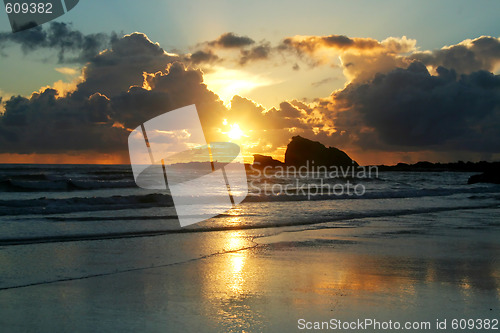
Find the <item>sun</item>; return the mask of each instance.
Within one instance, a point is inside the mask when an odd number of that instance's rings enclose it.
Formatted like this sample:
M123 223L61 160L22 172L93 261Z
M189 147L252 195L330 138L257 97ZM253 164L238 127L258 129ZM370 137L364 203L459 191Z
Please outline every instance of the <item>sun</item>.
M230 139L237 140L241 139L242 137L246 136L239 126L238 124L231 124L230 126L230 130L226 133Z

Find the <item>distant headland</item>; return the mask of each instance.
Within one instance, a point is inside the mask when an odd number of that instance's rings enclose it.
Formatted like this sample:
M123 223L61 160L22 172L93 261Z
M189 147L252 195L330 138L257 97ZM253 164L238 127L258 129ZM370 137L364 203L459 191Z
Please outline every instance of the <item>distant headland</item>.
M269 156L258 154L254 154L253 168L272 168L288 166L294 166L298 167L308 165L334 167L357 167L358 163L351 158L343 151L334 147L327 147L320 142L314 141L298 136L293 136L286 150L284 163ZM483 174L471 176L469 180L469 184L481 182L494 183L500 184L500 162L488 162L484 161L476 162L465 162L461 161L448 163L435 163L424 161L413 164L399 163L393 166L381 165L376 165L379 171L423 172L457 171L458 172L482 172Z

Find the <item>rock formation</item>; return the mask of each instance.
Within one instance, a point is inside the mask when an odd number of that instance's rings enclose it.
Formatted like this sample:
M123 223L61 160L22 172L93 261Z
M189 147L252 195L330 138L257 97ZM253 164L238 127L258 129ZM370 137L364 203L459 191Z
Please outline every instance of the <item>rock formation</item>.
M294 136L288 146L285 155L285 164L297 166L307 165L311 166L314 160L314 166L358 166L358 164L354 161L344 152L334 147L327 148L319 142L306 139L300 136Z

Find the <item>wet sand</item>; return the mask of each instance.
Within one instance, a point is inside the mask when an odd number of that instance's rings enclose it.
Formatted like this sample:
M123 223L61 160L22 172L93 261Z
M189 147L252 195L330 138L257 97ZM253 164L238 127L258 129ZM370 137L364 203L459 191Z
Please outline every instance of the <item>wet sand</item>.
M448 319L448 331L452 319L498 318L500 311L500 255L498 209L482 209L366 219L310 226L308 231L295 228L262 231L247 230L163 236L111 241L77 242L0 248L0 259L3 269L0 294L0 324L3 332L138 332L276 332L299 331L298 319L308 322L337 320L346 321L369 318L381 321L423 321L432 323L431 333L435 331L436 320ZM17 288L9 288L28 284L34 285ZM369 328L363 332L375 331Z

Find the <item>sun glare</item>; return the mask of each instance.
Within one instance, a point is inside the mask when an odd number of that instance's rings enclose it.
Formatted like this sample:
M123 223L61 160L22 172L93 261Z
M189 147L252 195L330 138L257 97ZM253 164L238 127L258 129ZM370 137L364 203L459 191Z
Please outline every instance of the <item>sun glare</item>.
M204 81L207 85L209 89L215 92L219 96L226 106L230 105L230 102L234 95L244 96L257 88L270 85L274 82L269 79L240 70L234 70L217 67L215 67L213 72L208 73L204 75Z
M230 129L227 133L227 134L230 139L237 140L241 139L244 136L246 136L239 126L238 124L232 124L231 126L230 124Z

